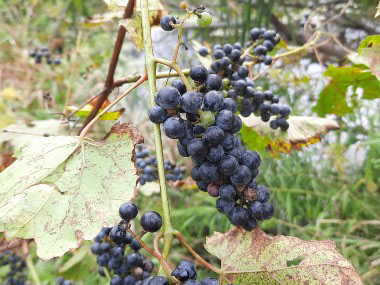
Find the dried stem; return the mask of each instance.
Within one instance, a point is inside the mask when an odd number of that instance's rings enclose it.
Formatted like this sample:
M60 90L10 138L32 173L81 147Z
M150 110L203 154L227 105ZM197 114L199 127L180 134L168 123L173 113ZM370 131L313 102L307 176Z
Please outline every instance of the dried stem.
M90 114L86 119L79 132L80 134L95 117L98 113L101 107L112 91L113 87L114 76L119 58L124 39L125 39L126 31L125 27L120 25L113 52L106 79L104 88L98 95L100 97L93 108ZM126 19L131 17L133 13L134 4L134 0L130 0L125 8L123 18Z
M129 88L120 96L118 98L105 108L104 108L102 112L101 112L94 118L89 123L82 131L80 134L80 139L83 140L86 135L94 124L101 118L101 116L108 112L111 108L124 98L132 91L137 87L143 83L147 78L147 76L145 73L138 81Z
M205 260L197 253L195 251L184 239L180 232L179 231L175 231L174 233L179 242L192 254L197 261L210 270L219 274L222 274L223 272L222 270L209 263Z

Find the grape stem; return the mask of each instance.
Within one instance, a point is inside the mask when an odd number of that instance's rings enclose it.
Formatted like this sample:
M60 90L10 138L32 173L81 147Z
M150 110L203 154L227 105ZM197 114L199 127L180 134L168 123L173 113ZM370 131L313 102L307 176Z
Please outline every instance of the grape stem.
M80 134L80 140L83 140L84 138L95 123L106 113L114 106L131 92L145 81L147 80L147 75L145 72L144 75L121 95L116 99L101 112L93 119L90 122L82 131Z
M112 278L111 279L111 275L107 267L105 266L103 267L105 275L108 281L109 282L110 282Z
M177 63L167 60L159 58L154 58L153 60L157 63L159 63L170 67L174 69L180 76L182 80L186 87L187 91L193 90L192 89L185 75L182 71L180 67L179 67Z
M114 83L114 88L122 86L123 84L136 82L138 80L141 78L142 74L137 74L135 75L129 76L117 79ZM156 74L156 79L160 79L174 77L178 77L181 75L176 72L170 73L172 72L161 72ZM190 72L190 69L185 69L181 72L186 76L188 76Z
M171 276L172 269L170 267L162 255L151 249L145 242L141 240L141 238L136 235L128 226L126 229L130 234L133 238L135 238L146 251L153 256L158 260L161 266L165 271L166 272L169 279L173 282L178 282L175 278Z
M173 238L173 229L171 224L170 209L166 181L164 164L163 151L160 127L160 124L154 124L154 136L158 171L159 177L161 200L163 219L163 229L164 245L162 253L163 260L167 260ZM142 26L144 43L145 59L145 64L148 77L150 100L150 105L155 106L154 96L156 92L156 62L154 58L153 52L148 4L148 0L142 0L141 4ZM182 78L186 78L176 63L173 67ZM163 276L167 274L161 265L158 274ZM186 81L188 85L187 79Z
M224 272L220 269L211 264L202 258L184 239L182 235L179 231L174 231L174 233L179 242L192 254L197 261L210 270L214 272L219 274L223 274Z

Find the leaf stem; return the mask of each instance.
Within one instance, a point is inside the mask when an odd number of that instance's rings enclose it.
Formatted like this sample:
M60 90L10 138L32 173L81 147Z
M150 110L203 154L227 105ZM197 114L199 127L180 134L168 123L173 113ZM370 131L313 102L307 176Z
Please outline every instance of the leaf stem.
M101 117L103 115L120 101L124 98L132 91L137 87L143 83L147 78L147 74L145 73L141 78L130 87L120 96L116 99L109 105L105 108L104 108L102 112L98 113L98 115L90 121L86 127L81 131L80 136L80 140L83 140L86 135L92 127Z
M123 84L136 82L142 75L143 74L138 74L130 76L129 76L115 80L114 84L114 88L122 86ZM156 79L160 79L174 77L178 77L181 75L176 72L170 73L172 72L159 72L161 73L156 73ZM190 72L190 69L185 69L181 72L186 76L188 76Z
M105 275L108 281L109 282L110 282L112 278L110 273L107 267L105 266L103 267Z
M171 277L171 274L172 270L166 261L161 254L158 253L153 250L139 237L129 228L127 228L127 231L130 233L133 238L135 238L146 251L153 256L158 260L160 264L167 274L167 275L172 282L176 282L177 281L175 278Z
M180 76L182 80L186 87L187 91L193 90L192 89L185 75L182 71L180 67L179 67L177 63L167 60L159 58L154 58L153 60L158 63L162 63L160 64L166 65L174 69Z
M166 184L162 142L161 137L160 124L154 124L154 133L155 145L160 186L161 200L163 215L163 225L164 247L162 255L165 260L167 259L173 237L173 231L171 223L169 202ZM150 21L149 17L148 0L142 0L141 5L142 23L144 44L145 58L145 63L148 77L150 98L150 105L155 106L154 97L156 90L156 62L153 55L153 49L152 45ZM181 77L184 77L182 70L178 68L174 68ZM165 274L161 265L159 272L159 274Z
M184 239L180 232L178 231L174 231L174 233L179 242L195 257L197 261L210 270L219 274L225 273L222 270L216 267L205 260L197 253L195 251Z
M277 55L272 58L274 60L294 54L306 49L315 45L320 38L321 37L321 33L320 32L316 32L307 43L306 43L302 46L292 49L290 51Z
M41 285L41 283L33 262L31 254L28 254L26 257L26 264L28 269L32 276L33 281L35 285Z

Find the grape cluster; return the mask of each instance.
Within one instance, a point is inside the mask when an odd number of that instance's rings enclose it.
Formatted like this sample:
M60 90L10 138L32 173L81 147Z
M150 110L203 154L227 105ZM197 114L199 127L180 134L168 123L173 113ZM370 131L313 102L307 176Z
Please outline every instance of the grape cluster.
M26 262L18 255L8 250L7 250L2 253L0 253L0 266L5 266L9 265L9 270L7 273L7 277L4 281L3 285L22 285L26 284L27 274L25 270L26 268Z
M56 280L56 285L71 285L74 283L70 280L65 280L64 277L60 276L61 277L57 277Z
M122 220L119 224L111 228L105 227L97 234L91 247L92 253L96 255L99 268L98 272L101 276L105 276L105 269L114 274L110 283L114 285L127 284L125 285L144 284L169 284L167 283L159 283L157 277L149 278L154 267L152 262L138 252L141 248L140 243L127 232L126 228L131 220L137 217L138 210L135 204L128 202L121 205L119 209L119 214ZM142 215L140 222L142 227L145 232L156 232L162 227L162 218L157 212L149 211ZM156 281L144 282L148 279ZM126 254L127 246L130 251Z
M242 128L242 122L240 117L234 114L237 110L237 105L234 99L224 97L221 91L222 87L222 78L216 74L209 74L205 67L198 65L190 68L190 76L196 84L196 91L187 91L185 86L181 80L175 80L171 87L166 87L155 93L155 102L158 104L149 110L149 118L154 123L163 124L163 130L167 137L178 140L177 144L180 155L184 157L191 157L195 165L192 170L191 175L200 190L207 191L212 197L219 197L216 208L228 216L232 224L243 227L247 230L252 230L256 225L256 219L270 219L273 215L273 208L268 202L270 193L266 187L257 185L255 180L261 160L257 152L245 149L240 140L235 134ZM262 212L251 212L251 206L258 203L262 206ZM266 199L262 199L264 193Z
M137 145L136 158L137 158L136 162L138 169L139 173L139 177L138 181L142 186L147 182L151 182L158 179L157 161L155 155L151 155L148 149L142 144ZM184 170L177 166L173 163L166 159L164 162L166 181L176 181L184 179Z
M249 70L244 64L244 62L251 61L268 65L272 64L272 57L267 54L280 42L280 37L275 31L256 28L250 29L250 39L246 44L247 49L244 52L240 43L230 44L228 43L223 46L218 44L213 46L212 55L214 59L208 71L209 74L217 74L222 80L222 90L224 97L233 99L237 104L237 110L242 116L247 117L253 114L260 117L262 121L266 122L270 121L270 125L272 129L280 128L284 131L288 129L289 125L287 119L290 113L290 108L283 105L279 105L279 98L273 95L273 93L269 90L264 91L260 88L255 88L255 84L249 77ZM201 56L206 56L210 53L206 47L201 47L198 51ZM271 116L276 116L271 122ZM247 56L242 57L243 53Z
M43 58L45 58L48 65L54 64L55 65L59 65L61 62L60 58L54 57L52 55L48 48L44 47L40 48L36 48L32 51L29 54L30 57L34 58L35 63L38 64L42 63Z
M197 281L197 272L196 267L193 262L192 262L188 260L182 260L179 264L171 274L173 276L180 281L184 285L218 285L219 281L213 278L209 277L204 278L201 282ZM230 284L228 285L232 285L234 284Z

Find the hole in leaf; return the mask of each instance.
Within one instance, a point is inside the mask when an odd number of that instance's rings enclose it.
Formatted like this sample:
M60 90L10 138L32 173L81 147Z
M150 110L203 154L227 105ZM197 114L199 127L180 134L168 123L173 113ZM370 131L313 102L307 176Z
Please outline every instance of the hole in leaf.
M287 267L294 266L296 266L300 264L304 257L300 256L297 257L291 260L287 260Z

